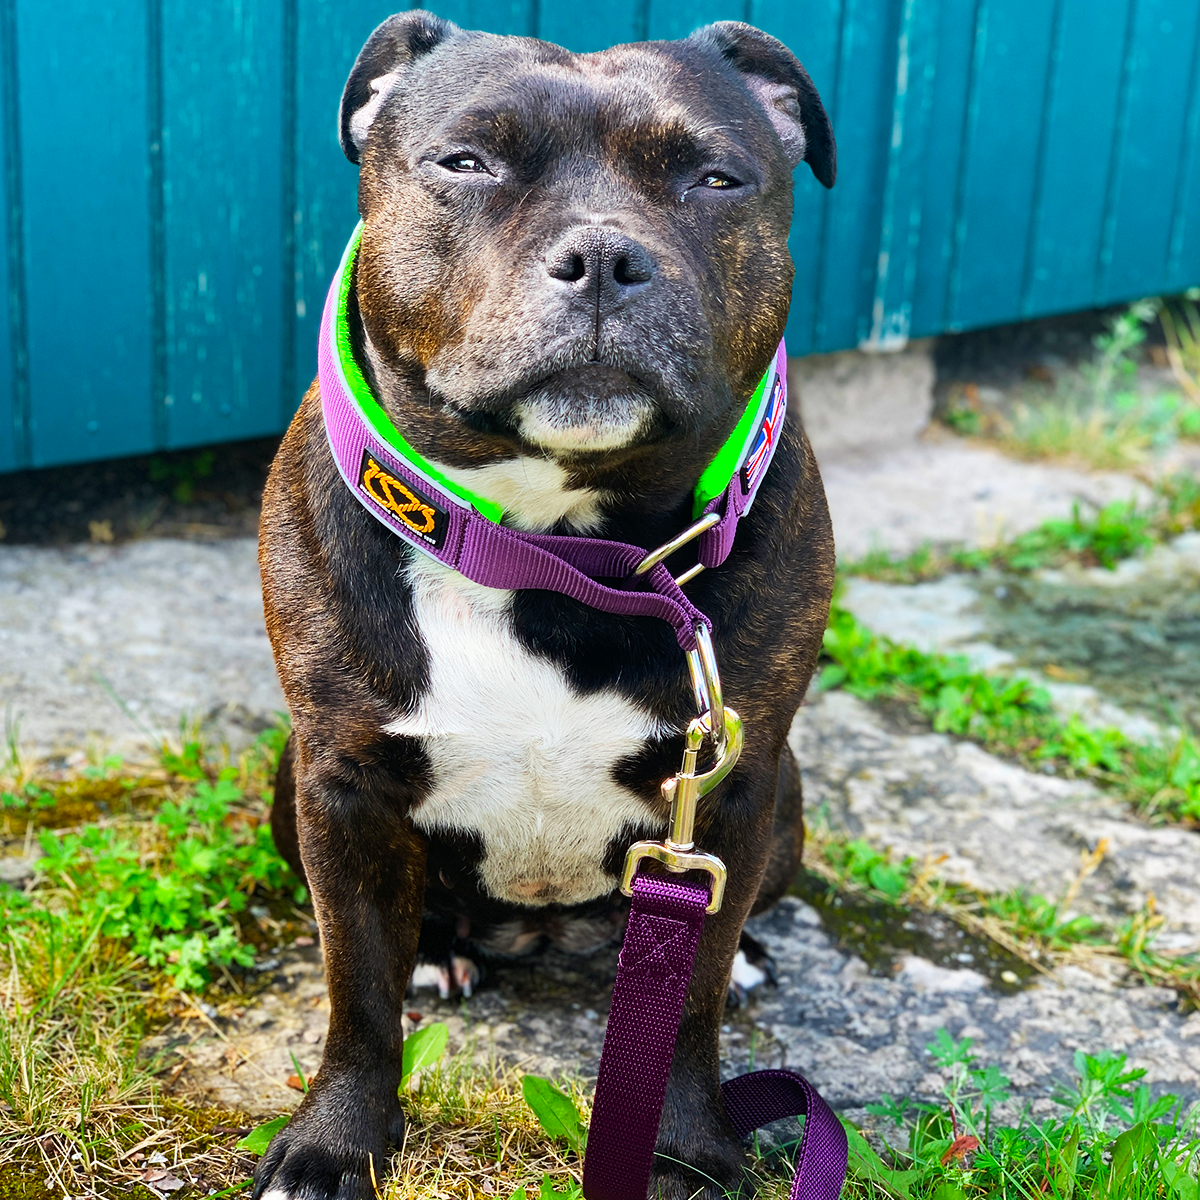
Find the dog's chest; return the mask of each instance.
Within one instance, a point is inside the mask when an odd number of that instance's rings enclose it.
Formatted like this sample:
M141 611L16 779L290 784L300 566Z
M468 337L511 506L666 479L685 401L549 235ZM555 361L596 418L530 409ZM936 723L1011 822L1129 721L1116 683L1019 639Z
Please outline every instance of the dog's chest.
M528 651L514 635L509 611L511 593L479 587L422 556L409 567L416 623L428 655L429 683L412 714L401 715L384 727L388 733L422 738L433 769L433 789L413 810L414 823L427 833L475 834L481 843L480 879L489 894L517 904L580 903L611 892L614 880L601 867L611 840L630 826L645 828L654 818L647 804L613 780L614 765L653 738L672 732L651 714L611 690L580 695L557 665Z

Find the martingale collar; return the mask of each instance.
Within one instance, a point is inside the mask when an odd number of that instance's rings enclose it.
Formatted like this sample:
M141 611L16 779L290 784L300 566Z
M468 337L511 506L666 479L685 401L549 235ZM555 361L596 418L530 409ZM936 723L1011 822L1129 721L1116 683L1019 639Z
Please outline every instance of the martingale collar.
M692 605L661 562L634 574L647 555L643 548L603 539L522 532L502 525L502 507L455 482L411 446L380 405L355 358L349 332L347 304L362 227L361 221L349 241L326 299L318 343L318 379L327 438L342 478L354 496L376 519L416 548L482 585L507 589L539 588L562 592L603 611L624 615L652 615L671 622L683 650L694 650L698 625L709 629L710 621ZM786 413L786 352L783 342L730 437L699 478L693 498L693 518L716 514L718 519L699 535L699 562L705 567L720 566L731 550L738 521L750 509L777 446Z

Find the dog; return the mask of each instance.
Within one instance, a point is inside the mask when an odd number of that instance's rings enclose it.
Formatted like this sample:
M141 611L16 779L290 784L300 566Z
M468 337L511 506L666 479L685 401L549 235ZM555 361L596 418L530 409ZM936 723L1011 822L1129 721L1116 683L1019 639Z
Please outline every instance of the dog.
M696 480L733 431L783 337L794 273L788 250L793 170L803 160L825 187L834 184L836 145L813 82L785 45L748 25L722 21L679 41L639 43L581 56L536 39L472 33L416 10L385 20L358 55L340 101L340 144L359 171L362 230L345 309L353 355L391 423L444 478L496 503L509 527L659 547L690 524ZM332 1014L323 1062L304 1100L257 1165L255 1200L359 1200L404 1130L399 1100L403 998L418 961L448 988L471 989L480 957L521 953L548 939L580 953L619 937L629 907L617 884L628 845L667 831L661 783L679 769L684 732L695 711L684 654L666 621L604 613L554 591L483 588L417 550L373 520L337 470L314 382L280 446L264 494L259 548L266 621L294 729L279 767L271 825L280 851L310 886L327 969ZM695 842L729 867L724 906L704 927L674 1057L649 1195L713 1200L744 1188L745 1154L725 1115L718 1089L718 1033L744 920L780 898L797 873L803 841L801 778L784 739L815 668L832 592L835 554L822 483L802 428L786 423L769 470L726 562L688 582L688 596L710 620L727 698L744 719L745 749L731 775L700 806ZM667 561L686 568L687 549Z

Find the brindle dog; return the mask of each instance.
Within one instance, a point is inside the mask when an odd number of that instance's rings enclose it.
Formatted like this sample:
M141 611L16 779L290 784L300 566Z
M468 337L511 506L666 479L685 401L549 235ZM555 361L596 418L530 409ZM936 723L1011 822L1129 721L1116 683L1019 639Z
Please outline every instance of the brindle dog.
M746 25L720 22L682 41L637 44L581 56L537 40L465 32L428 14L412 11L387 20L362 49L341 99L341 144L360 169L359 207L365 222L348 311L356 354L385 410L412 445L451 477L499 502L512 525L659 546L690 523L694 483L734 428L783 333L791 290L792 169L803 159L827 187L836 173L832 130L809 76L782 43ZM281 851L310 884L324 949L332 1011L323 1064L302 1104L259 1163L253 1196L356 1199L372 1196L371 1175L400 1136L401 1006L418 956L469 983L471 954L526 949L546 935L578 950L618 935L626 912L616 880L628 844L666 833L660 783L677 769L693 699L683 656L666 622L606 615L550 591L499 592L475 586L412 549L368 515L340 477L328 447L315 383L285 436L264 495L260 554L267 624L295 729L280 767L272 825ZM718 1031L744 920L782 895L797 869L802 843L800 778L784 738L814 669L833 585L833 541L820 476L793 409L773 463L727 562L687 585L692 600L711 620L727 698L745 720L746 748L732 776L702 804L696 842L729 866L724 908L705 925L672 1068L650 1195L711 1200L742 1187L745 1155L725 1117L718 1089Z

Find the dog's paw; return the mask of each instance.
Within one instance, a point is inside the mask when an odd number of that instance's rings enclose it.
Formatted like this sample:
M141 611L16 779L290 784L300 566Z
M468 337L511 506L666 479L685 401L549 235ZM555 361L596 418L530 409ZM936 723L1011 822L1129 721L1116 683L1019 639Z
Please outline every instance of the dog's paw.
M687 1139L682 1146L665 1148L660 1137L647 1194L648 1200L737 1200L754 1195L754 1188L748 1173L746 1153L740 1143L731 1137L715 1138L703 1147L698 1139Z
M741 1007L753 992L765 985L776 986L777 979L774 961L765 947L744 932L732 968L727 1001L728 1007L735 1008Z
M454 954L447 963L418 963L414 969L410 985L411 990L436 990L442 999L448 999L452 996L460 995L469 999L479 982L480 974L478 966L470 959Z
M252 1200L375 1200L387 1166L388 1142L397 1145L403 1139L404 1119L397 1099L385 1098L381 1104L368 1098L376 1089L346 1081L349 1086L316 1090L316 1083L290 1121L276 1134L254 1172Z

